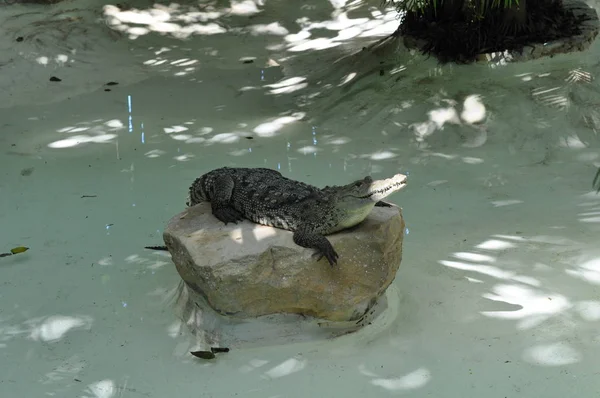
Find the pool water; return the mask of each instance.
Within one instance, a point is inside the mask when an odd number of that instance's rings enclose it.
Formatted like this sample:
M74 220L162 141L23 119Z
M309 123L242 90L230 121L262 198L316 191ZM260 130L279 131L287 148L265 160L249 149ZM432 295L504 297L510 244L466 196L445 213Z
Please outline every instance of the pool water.
M293 397L567 397L576 384L579 396L592 397L599 391L600 309L600 198L590 185L600 163L598 42L585 52L513 65L439 66L434 60L405 51L379 57L353 52L396 29L395 13L376 10L377 2L313 1L296 5L281 1L242 1L155 6L150 2L105 6L101 1L79 0L47 7L15 4L0 10L2 38L0 190L0 253L21 245L30 248L24 253L0 258L0 397ZM380 318L359 332L323 341L241 347L208 362L189 355L195 343L173 310L171 299L180 279L167 255L143 249L148 245L160 245L165 222L184 208L188 187L201 173L224 165L278 168L284 175L320 186L346 183L369 174L378 179L400 172L410 175L408 187L389 199L402 207L407 226L400 269L387 294L390 306Z

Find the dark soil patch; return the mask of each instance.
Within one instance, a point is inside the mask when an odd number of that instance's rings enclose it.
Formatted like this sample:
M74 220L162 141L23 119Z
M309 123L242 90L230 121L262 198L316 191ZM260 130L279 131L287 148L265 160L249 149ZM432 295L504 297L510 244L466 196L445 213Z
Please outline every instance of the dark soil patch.
M571 11L565 10L560 1L556 0L528 0L527 5L527 13L526 22L521 26L507 26L503 12L498 10L487 12L482 20L474 20L464 13L454 13L449 17L440 13L435 15L433 11L418 14L411 12L407 13L396 33L419 40L425 44L420 47L423 53L436 56L443 63L447 62L466 63L473 62L479 54L505 50L520 51L528 44L548 42L554 40L581 34L580 26L585 17L574 15Z

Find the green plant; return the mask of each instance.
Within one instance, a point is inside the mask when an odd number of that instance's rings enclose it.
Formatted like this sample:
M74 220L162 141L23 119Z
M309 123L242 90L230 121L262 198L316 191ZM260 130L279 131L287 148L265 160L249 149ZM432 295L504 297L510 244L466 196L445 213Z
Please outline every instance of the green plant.
M398 12L419 12L423 13L427 9L433 9L437 14L437 10L443 7L445 3L451 3L457 6L459 2L465 11L470 10L474 16L482 17L486 10L503 8L504 9L514 8L519 6L519 0L478 0L476 1L468 0L388 0L382 0L383 6L387 6L391 5L395 6Z

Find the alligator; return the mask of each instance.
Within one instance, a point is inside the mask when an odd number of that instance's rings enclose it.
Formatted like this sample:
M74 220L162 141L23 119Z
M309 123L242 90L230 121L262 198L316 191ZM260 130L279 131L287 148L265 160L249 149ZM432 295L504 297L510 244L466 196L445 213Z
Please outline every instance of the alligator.
M238 168L222 167L211 171L197 178L190 187L186 206L190 207L203 202L209 202L214 216L226 225L246 219L258 224L279 228L293 232L293 242L302 247L315 249L318 261L325 257L331 266L336 265L339 256L330 242L325 236L354 226L362 222L375 206L386 207L392 206L383 199L405 187L407 183L407 177L400 173L388 179L374 180L369 176L346 185L320 188L284 177L279 171L266 168ZM165 246L147 246L148 249L167 250Z

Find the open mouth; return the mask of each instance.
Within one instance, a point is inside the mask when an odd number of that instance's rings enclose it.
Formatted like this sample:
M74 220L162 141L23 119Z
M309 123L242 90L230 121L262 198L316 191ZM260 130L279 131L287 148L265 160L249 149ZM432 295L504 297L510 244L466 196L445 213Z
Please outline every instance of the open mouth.
M375 195L385 195L387 192L396 190L406 185L406 177L405 177L400 181L396 182L392 184L388 184L384 187L380 189L375 190L371 192L367 195L360 197L363 198L369 198Z

